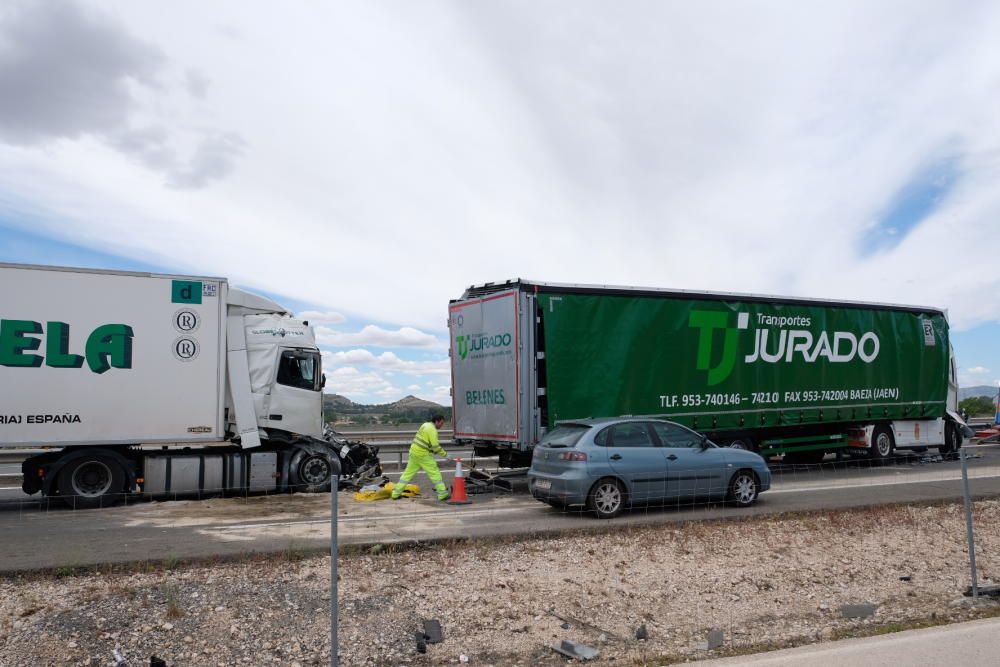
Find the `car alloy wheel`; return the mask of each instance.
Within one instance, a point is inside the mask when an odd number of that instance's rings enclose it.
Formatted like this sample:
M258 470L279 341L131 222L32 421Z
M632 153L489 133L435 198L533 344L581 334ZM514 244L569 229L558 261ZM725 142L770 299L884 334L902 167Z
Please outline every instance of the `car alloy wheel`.
M613 479L605 479L598 482L595 486L590 495L589 501L591 508L599 518L612 518L621 512L624 506L624 492L620 483Z
M753 504L756 500L758 494L756 478L753 473L746 471L740 471L734 478L731 484L730 495L731 500L740 506L748 506Z

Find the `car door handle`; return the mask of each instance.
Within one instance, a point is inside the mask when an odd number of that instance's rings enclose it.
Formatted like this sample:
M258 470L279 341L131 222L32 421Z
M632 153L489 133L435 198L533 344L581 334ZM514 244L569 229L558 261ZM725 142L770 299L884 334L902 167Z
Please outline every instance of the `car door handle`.
M619 454L615 454L609 457L612 460L618 460L622 459L622 456Z
M667 459L672 461L677 460L678 457L676 455L672 454L671 454L666 457Z

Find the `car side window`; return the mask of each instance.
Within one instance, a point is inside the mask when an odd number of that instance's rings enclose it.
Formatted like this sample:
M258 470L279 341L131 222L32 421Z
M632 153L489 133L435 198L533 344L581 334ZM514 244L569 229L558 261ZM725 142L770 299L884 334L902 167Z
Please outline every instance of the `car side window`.
M611 427L610 440L610 444L615 447L653 447L654 445L646 423L640 422L627 422L615 425Z
M654 422L652 425L655 432L663 447L678 448L688 448L699 447L701 442L702 438L699 434L677 425L665 423L660 423Z
M594 439L594 444L601 446L609 446L609 438L611 427L606 427L597 434Z

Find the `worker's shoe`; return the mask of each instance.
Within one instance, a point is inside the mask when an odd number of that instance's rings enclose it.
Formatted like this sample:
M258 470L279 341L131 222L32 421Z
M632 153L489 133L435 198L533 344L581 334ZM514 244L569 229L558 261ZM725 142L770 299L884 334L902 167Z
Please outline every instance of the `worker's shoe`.
M444 502L442 501L446 501L450 499L451 495L447 490L444 494L438 494L438 500Z

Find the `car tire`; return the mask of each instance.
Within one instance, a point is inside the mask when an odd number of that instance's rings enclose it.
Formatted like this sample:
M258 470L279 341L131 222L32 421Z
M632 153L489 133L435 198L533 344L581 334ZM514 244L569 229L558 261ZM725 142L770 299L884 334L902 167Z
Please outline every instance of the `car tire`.
M613 478L602 478L592 487L587 499L588 508L600 519L610 519L619 515L624 509L626 502L626 495L624 487L621 482Z
M106 455L97 454L80 457L69 462L59 474L58 481L59 494L63 502L68 506L75 509L90 509L110 505L120 499L124 491L125 483L125 472L116 460Z
M950 454L957 451L962 446L962 436L961 432L953 422L945 422L945 444L938 447L939 453L943 455Z
M751 470L744 469L736 472L733 476L730 482L727 496L727 500L732 504L739 507L748 507L753 505L757 500L759 493L759 480L756 474Z
M884 460L890 457L894 450L895 446L893 434L890 428L885 425L879 425L874 430L872 436L872 441L869 453L871 460Z

